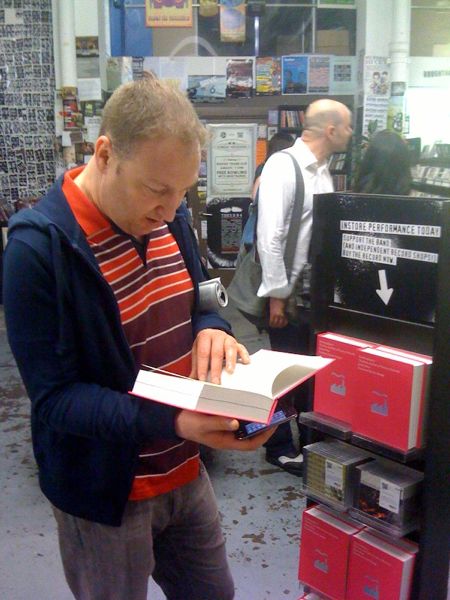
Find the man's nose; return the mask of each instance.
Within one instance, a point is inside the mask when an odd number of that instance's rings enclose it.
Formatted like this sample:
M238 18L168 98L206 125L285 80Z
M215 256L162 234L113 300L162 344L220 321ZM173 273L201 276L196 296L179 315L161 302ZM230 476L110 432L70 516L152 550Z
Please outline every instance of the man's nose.
M175 218L175 214L183 199L185 194L181 195L179 193L175 193L169 196L171 197L166 197L163 204L158 207L158 218L167 222L171 222Z

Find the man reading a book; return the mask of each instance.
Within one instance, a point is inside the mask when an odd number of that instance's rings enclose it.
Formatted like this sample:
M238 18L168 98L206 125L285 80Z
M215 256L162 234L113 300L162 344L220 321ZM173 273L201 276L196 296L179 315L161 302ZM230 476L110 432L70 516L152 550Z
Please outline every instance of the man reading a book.
M199 460L198 443L217 448L252 450L267 440L271 431L245 441L236 440L237 420L182 410L127 394L142 364L205 381L209 370L212 382L219 383L224 361L230 372L238 359L248 363L247 350L232 337L229 324L216 313L200 310L198 283L206 278L182 200L196 180L205 132L187 98L178 90L151 77L120 86L105 105L100 133L88 165L67 171L33 209L25 209L10 219L9 240L4 257L4 302L9 341L32 404L32 435L41 488L52 505L57 522L61 554L67 581L76 599L147 600L148 577L153 576L168 598L188 600L228 600L234 597L234 586L227 562L216 502L206 471Z

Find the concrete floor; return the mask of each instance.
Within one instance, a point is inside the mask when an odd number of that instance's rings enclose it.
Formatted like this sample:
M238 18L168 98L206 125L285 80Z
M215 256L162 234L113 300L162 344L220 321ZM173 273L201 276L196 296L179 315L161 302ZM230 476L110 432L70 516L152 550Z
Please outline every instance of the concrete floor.
M273 467L264 461L263 449L252 453L226 452L212 452L207 465L216 493L226 536L228 554L236 585L236 600L297 600L301 595L302 589L297 580L300 524L300 513L306 502L300 491L301 479ZM29 424L29 403L7 344L2 308L0 307L0 471L1 482L0 511L0 598L4 600L70 600L72 596L64 580L58 552L55 525L48 503L39 490L36 469L32 453ZM252 352L262 347L268 347L267 336L261 335L231 308L226 308L225 314L233 323L235 334ZM164 596L154 583L150 582L148 598L152 600L163 600Z

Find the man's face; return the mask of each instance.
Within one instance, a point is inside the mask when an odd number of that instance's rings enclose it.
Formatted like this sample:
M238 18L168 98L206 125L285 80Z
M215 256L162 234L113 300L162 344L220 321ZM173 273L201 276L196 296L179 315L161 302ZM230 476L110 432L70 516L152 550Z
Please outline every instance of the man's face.
M119 158L112 147L109 139L105 136L105 152L108 158L105 162L100 161L100 178L97 197L97 204L102 213L129 235L136 237L144 236L161 225L163 221L171 222L186 192L197 181L200 159L200 148L198 144L185 144L174 138L160 139L145 141L138 144L129 158Z
M341 123L334 128L332 140L333 152L342 152L346 150L348 144L353 132L351 124L351 112L348 110L342 112L342 119Z

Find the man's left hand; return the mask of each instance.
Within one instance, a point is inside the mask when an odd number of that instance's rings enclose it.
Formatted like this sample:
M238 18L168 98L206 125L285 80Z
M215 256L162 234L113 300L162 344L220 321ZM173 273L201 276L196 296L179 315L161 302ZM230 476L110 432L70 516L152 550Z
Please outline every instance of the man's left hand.
M189 377L195 378L201 381L206 381L209 372L211 383L220 384L221 380L221 374L225 363L225 368L227 372L233 373L238 357L244 365L250 362L248 351L242 344L238 343L236 339L223 331L215 329L204 329L198 333L193 346L192 353L192 369Z

